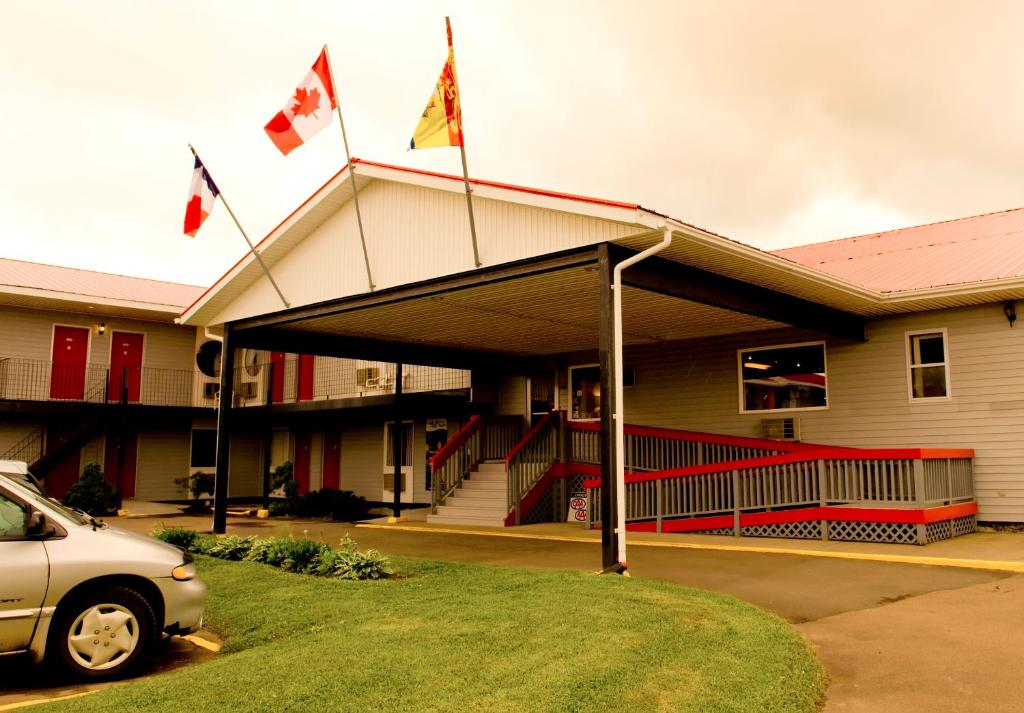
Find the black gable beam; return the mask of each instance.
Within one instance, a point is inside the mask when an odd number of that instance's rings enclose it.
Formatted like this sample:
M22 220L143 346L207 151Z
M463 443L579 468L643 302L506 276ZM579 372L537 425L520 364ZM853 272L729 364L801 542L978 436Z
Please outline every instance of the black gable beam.
M515 373L526 373L538 362L536 358L485 351L424 344L412 344L368 338L309 332L279 327L240 329L236 327L234 343L236 347L324 356L464 369L498 369Z
M856 341L865 341L864 319L860 316L770 289L663 258L651 257L625 270L622 276L623 283L629 286L786 324ZM618 245L609 245L610 251L617 263L638 252Z

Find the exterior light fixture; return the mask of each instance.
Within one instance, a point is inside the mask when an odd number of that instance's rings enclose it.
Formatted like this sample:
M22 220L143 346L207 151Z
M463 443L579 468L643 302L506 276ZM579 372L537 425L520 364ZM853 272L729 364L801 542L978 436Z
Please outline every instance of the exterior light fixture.
M1006 317L1011 328L1012 328L1013 324L1017 318L1015 307L1015 303L1012 301L1007 301L1003 307L1003 311Z
M105 333L105 323L100 323L97 328L97 334L102 335Z

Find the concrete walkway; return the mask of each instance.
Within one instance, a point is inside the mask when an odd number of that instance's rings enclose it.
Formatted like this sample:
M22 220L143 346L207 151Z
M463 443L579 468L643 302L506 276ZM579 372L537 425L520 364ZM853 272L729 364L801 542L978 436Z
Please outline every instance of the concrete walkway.
M1024 679L1017 655L1024 649L1024 576L1013 573L1024 571L1024 534L981 533L925 547L684 535L631 535L629 557L632 574L728 593L769 609L795 624L815 646L831 677L825 712L1024 711ZM363 548L374 548L388 554L521 567L594 570L600 562L599 534L570 525L542 525L511 529L437 527L421 523L364 526L317 521L265 521L229 519L229 532L239 534L294 534L332 543L347 533ZM207 530L209 518L176 517L163 523ZM160 519L127 519L115 524L149 533Z

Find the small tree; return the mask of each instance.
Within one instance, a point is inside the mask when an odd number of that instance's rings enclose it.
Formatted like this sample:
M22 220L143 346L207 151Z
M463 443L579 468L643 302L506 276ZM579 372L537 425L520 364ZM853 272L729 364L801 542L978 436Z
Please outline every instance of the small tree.
M75 508L96 516L104 515L116 510L120 500L118 491L106 481L103 471L98 463L91 463L86 465L79 480L71 486L63 501L65 505Z
M191 500L188 507L188 511L195 512L201 512L205 509L205 505L202 501L202 495L207 494L212 495L215 483L215 476L209 473L205 473L197 471L189 476L179 478L174 481L180 490L184 490L191 495Z

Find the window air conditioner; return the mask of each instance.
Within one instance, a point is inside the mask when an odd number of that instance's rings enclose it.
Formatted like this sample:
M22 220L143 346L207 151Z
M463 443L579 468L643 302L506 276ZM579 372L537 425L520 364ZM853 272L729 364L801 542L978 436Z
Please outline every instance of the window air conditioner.
M214 399L219 395L220 384L217 382L205 382L203 386L203 394L205 399Z
M761 434L763 438L776 440L797 441L801 441L800 426L800 422L798 417L786 417L784 418L770 418L761 420Z
M356 380L358 386L366 388L376 388L380 387L380 371L379 367L356 368Z

